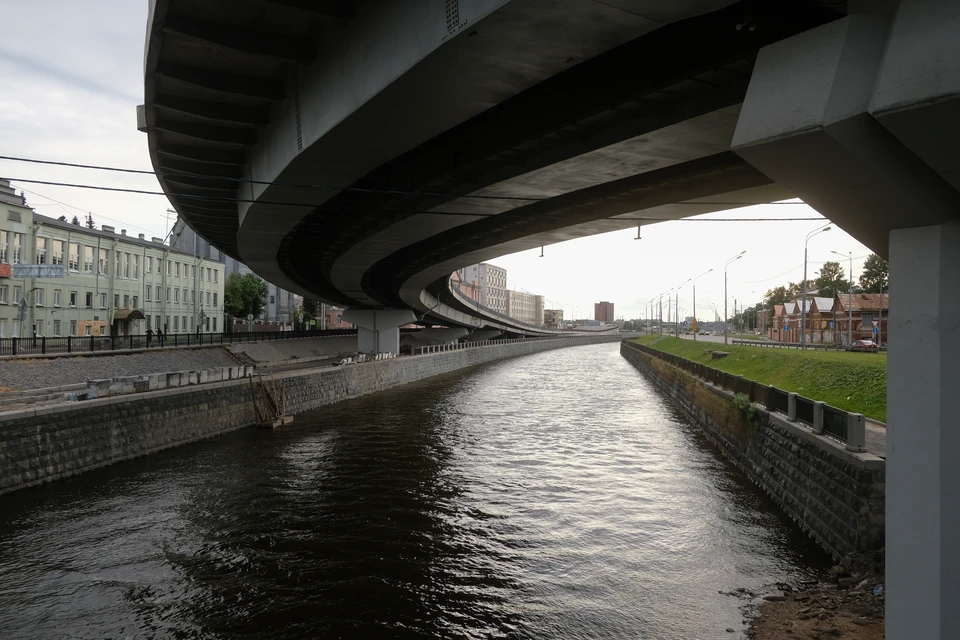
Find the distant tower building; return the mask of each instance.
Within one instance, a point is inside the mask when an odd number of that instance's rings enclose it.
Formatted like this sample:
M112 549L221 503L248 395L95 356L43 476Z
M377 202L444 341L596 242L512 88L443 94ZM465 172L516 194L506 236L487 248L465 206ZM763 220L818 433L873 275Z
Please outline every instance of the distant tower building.
M603 301L601 302L595 303L594 320L605 323L614 323L614 303Z

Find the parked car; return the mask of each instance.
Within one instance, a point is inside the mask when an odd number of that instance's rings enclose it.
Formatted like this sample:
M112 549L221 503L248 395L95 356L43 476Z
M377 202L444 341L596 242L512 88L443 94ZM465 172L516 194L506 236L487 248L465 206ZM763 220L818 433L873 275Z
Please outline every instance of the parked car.
M879 345L871 340L854 340L851 345L846 348L847 351L879 351Z

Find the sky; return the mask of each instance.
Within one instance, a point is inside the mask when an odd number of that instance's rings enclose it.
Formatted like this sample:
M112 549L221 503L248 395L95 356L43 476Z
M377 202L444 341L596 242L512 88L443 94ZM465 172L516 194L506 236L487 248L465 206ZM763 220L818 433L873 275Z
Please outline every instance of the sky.
M136 129L136 106L143 102L142 62L147 8L147 0L38 0L34 2L0 0L5 26L0 45L0 76L5 80L0 97L0 155L151 170L146 137ZM707 321L724 311L724 262L744 250L746 254L728 267L727 305L731 316L734 303L754 305L773 287L803 279L804 235L825 223L813 221L729 222L710 219L751 218L807 218L820 216L801 202L724 211L690 220L643 226L641 240L635 240L636 228L547 246L542 259L537 249L489 261L507 269L510 288L545 295L547 308L564 308L565 317L592 317L594 301L614 301L616 316L628 319L646 316L646 304L696 275L697 316ZM164 196L124 194L13 181L16 187L27 190L28 203L41 214L54 217L92 214L95 222L163 238L174 220L166 213L170 205ZM41 181L82 183L155 191L161 190L154 176L111 173L0 160L0 176ZM853 254L853 274L857 278L870 251L835 225L831 231L814 236L809 243L808 277L812 280L823 261L837 260L849 276L849 252ZM679 290L680 317L693 315L693 283L686 282Z

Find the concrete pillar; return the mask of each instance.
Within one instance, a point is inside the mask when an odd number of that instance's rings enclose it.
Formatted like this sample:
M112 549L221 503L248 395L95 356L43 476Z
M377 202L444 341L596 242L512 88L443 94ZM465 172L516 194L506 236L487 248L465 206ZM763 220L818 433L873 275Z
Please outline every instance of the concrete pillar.
M823 425L824 419L824 403L821 401L813 401L813 422L812 429L815 434L822 434L824 429Z
M920 637L941 640L960 637L960 515L960 416L954 403L960 386L960 343L957 336L960 317L960 222L890 232L891 290L896 292L891 301L888 348L888 405L886 503L887 638L894 640Z
M792 422L796 421L796 394L792 392L788 392L788 402L787 417L788 421Z
M342 314L343 320L358 327L358 352L365 353L399 352L400 347L399 326L416 321L416 316L412 310L347 310Z
M865 432L865 419L862 414L854 413L848 413L847 418L847 440L846 449L850 451L859 452L866 451Z

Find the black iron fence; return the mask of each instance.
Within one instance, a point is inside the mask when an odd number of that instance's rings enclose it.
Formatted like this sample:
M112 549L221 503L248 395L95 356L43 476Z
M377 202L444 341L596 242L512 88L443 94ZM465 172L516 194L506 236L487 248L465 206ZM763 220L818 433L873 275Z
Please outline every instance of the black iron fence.
M335 330L231 333L181 333L165 334L161 337L141 335L89 336L48 337L44 336L0 339L0 356L8 356L82 353L139 349L154 349L175 347L217 345L236 343L252 343L312 337L326 337L355 335L356 329Z
M823 433L844 442L849 442L850 436L848 421L851 414L846 411L794 394L738 376L674 355L626 339L622 344L659 359L717 386L732 392L745 394L754 402L812 427L816 427L816 417L818 406L822 408L821 417ZM794 397L794 415L791 415L790 396ZM862 433L856 440L862 441Z

